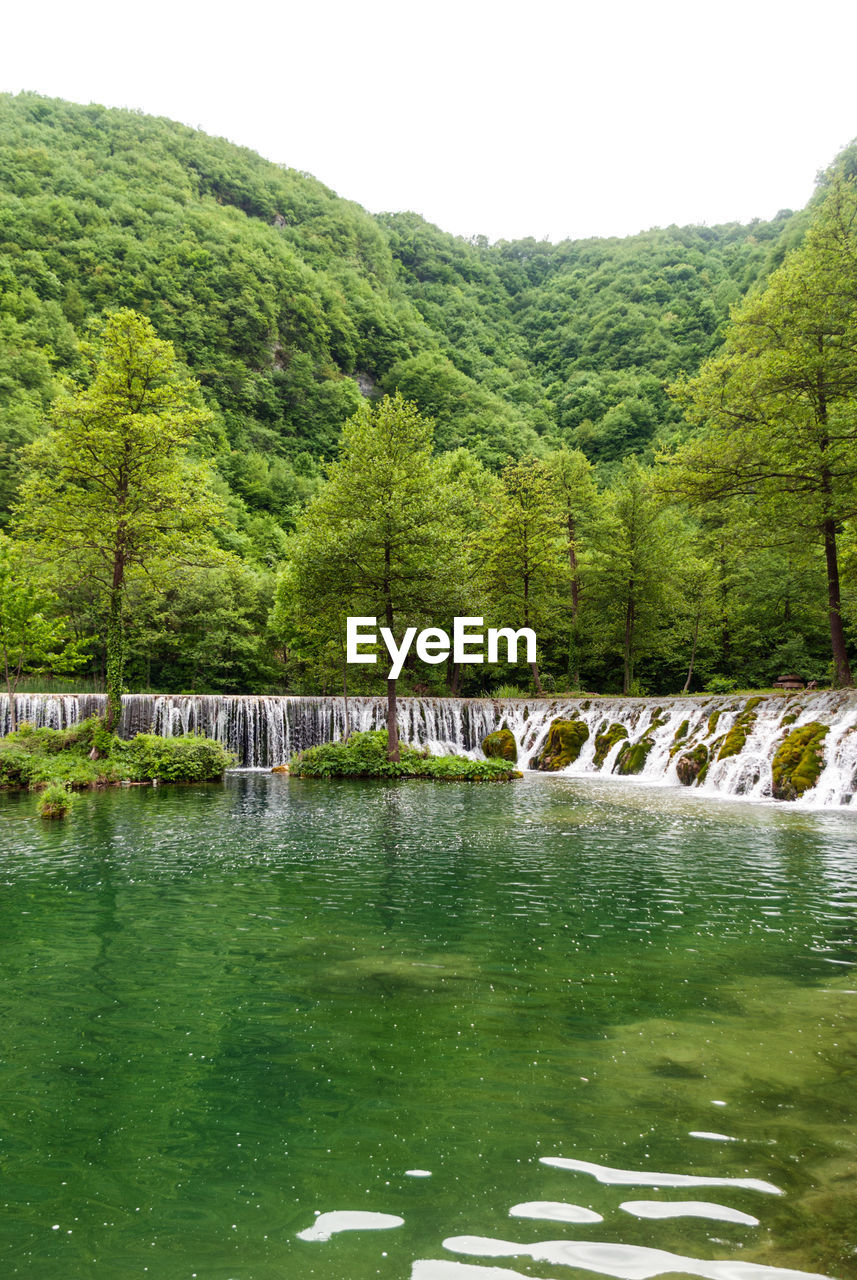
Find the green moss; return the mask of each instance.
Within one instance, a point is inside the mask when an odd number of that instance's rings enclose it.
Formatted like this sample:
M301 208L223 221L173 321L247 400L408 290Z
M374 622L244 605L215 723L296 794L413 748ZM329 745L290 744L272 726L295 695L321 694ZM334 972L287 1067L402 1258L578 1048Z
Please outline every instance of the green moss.
M689 786L698 781L703 782L709 760L709 750L704 744L699 744L690 751L682 755L677 763L677 772L679 780L684 786Z
M625 726L617 722L608 725L608 721L603 721L595 740L595 750L594 761L596 768L601 768L608 755L617 742L628 738L628 733Z
M709 716L707 733L710 737L714 732L715 734L718 721L723 712L723 708L717 708Z
M775 798L788 801L796 800L815 785L824 765L823 741L829 731L829 727L819 722L812 722L791 731L779 746L772 763L772 791Z
M482 749L486 757L503 759L515 763L517 759L517 746L514 736L508 728L502 728L487 735L482 742Z
M581 750L589 736L589 728L583 721L555 719L551 724L544 747L534 762L534 767L542 771L559 771L578 759Z
M755 709L761 701L760 696L748 700L742 712L737 716L733 725L726 735L718 755L716 759L721 760L740 754L757 719Z
M685 719L679 726L673 738L673 745L677 744L686 737L689 729L689 720Z
M613 771L621 775L639 774L643 769L648 755L654 743L650 737L645 736L634 743L630 743L619 752Z
M783 716L780 722L780 727L785 728L793 724L797 721L799 713L797 712L791 712Z

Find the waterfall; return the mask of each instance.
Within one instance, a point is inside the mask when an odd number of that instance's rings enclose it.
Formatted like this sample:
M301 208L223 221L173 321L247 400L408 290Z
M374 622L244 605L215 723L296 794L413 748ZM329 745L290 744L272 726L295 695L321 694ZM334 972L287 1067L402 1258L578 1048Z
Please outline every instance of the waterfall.
M494 700L408 697L399 699L399 729L403 740L428 747L434 753L454 752L480 756L483 738L502 726L514 735L520 768L534 767L554 719L583 721L589 733L577 759L561 772L571 776L612 776L625 746L643 743L648 751L636 778L649 783L679 785L678 764L688 752L701 747L710 758L706 774L695 786L703 794L772 798L772 759L787 733L816 721L829 727L823 743L824 765L814 786L804 794L800 803L822 808L849 804L857 785L857 694L839 691L768 695L752 700L742 696L721 696L632 699L607 697ZM235 753L241 767L265 768L286 761L293 752L341 737L346 720L342 697L129 694L124 696L120 732L126 738L145 731L167 737L197 731L217 739ZM17 722L62 729L105 709L105 695L18 694L16 700ZM350 697L349 720L352 731L385 727L386 698ZM611 746L596 765L596 737L613 726L622 726ZM723 740L737 727L744 738L735 754L722 756ZM0 695L0 731L8 732L10 720L7 694Z

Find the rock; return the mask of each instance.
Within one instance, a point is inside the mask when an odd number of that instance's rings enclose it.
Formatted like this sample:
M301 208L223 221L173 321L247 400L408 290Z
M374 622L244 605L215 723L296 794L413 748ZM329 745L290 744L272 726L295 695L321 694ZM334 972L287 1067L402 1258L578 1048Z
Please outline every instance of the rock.
M772 763L772 794L776 799L794 801L815 785L824 765L823 741L830 727L819 722L812 722L791 731L778 748Z
M652 738L644 736L634 743L630 743L621 749L614 765L613 772L623 776L633 775L642 772L648 755L654 743Z
M288 763L272 766L271 772L275 774L288 775L290 771Z
M600 769L609 753L617 742L628 738L627 728L623 724L616 722L609 724L605 721L601 725L595 739L595 748L594 763L596 767Z
M512 762L517 762L517 745L513 734L508 729L502 728L487 735L482 742L482 750L486 756L500 758Z
M583 721L556 719L551 724L543 749L533 763L535 768L542 771L559 771L576 761L584 744L589 738L589 728Z
M696 782L703 769L707 764L709 759L708 749L704 744L700 744L680 757L677 763L677 774L680 782L685 786L689 786Z

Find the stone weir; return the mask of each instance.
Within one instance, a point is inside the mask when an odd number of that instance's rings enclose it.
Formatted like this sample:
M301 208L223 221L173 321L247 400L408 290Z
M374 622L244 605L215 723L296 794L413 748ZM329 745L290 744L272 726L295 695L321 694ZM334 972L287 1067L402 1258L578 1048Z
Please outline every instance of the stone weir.
M693 786L704 793L797 801L817 808L848 805L857 786L857 693L826 691L748 697L729 695L664 698L562 697L497 701L484 699L400 698L399 727L402 738L437 753L454 752L481 755L488 734L494 735L487 747L517 761L520 767L574 776L635 777L650 783ZM197 731L217 739L235 753L242 768L267 768L287 760L294 751L341 737L346 722L342 697L179 695L125 695L120 731L124 737L148 731L166 737ZM104 710L104 695L22 694L16 700L17 721L60 729ZM371 697L349 698L349 721L353 731L384 727L387 700ZM0 729L9 731L8 696L0 694Z

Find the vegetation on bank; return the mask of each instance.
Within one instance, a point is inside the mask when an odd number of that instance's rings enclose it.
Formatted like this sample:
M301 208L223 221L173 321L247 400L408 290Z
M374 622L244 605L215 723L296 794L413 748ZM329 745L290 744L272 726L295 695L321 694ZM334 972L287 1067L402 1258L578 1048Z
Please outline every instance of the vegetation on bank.
M0 789L50 790L47 804L55 807L60 801L59 790L90 788L128 782L192 782L218 780L235 761L233 756L215 740L194 733L169 739L142 733L127 742L106 731L100 718L93 717L63 730L37 729L28 724L0 739Z
M446 627L455 614L483 615L486 626L534 627L539 639L538 664L404 664L401 693L489 695L503 685L552 694L585 689L638 695L765 686L787 671L821 683L850 684L857 624L856 352L857 200L855 149L843 153L804 212L742 227L664 228L621 240L497 243L451 237L412 214L371 215L308 177L169 121L27 95L0 96L0 523L13 538L2 550L5 599L21 603L0 612L0 654L14 683L74 669L107 687L113 712L120 688L241 692L333 693L382 691L386 666L343 669L344 614L376 615L400 640L410 627ZM156 376L143 386L133 371L152 357Z
M408 778L444 781L508 781L523 776L501 759L493 758L478 760L457 756L432 756L428 750L399 742L399 760L388 760L388 737L386 731L369 731L351 734L347 740L313 747L294 755L290 761L289 772L291 776L307 778Z

